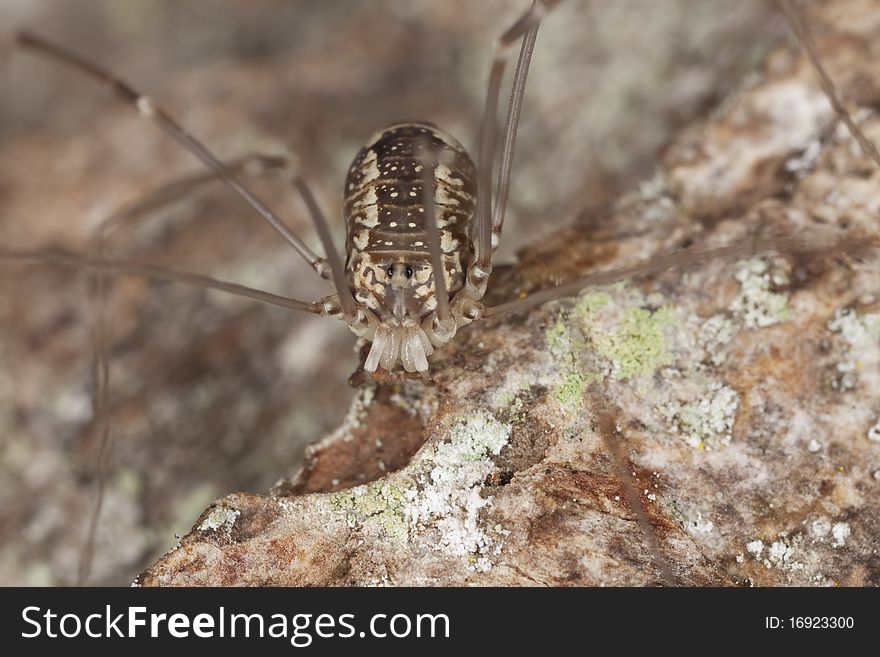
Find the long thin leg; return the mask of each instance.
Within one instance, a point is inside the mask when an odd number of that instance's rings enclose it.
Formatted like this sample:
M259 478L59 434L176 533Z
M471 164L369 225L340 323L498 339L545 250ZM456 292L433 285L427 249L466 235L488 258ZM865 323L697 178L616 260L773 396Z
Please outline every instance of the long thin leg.
M99 447L96 471L97 482L94 505L89 518L88 526L77 574L77 586L83 586L88 583L93 562L97 532L103 504L112 445L109 405L110 384L108 342L110 330L107 308L109 272L99 270L95 275L94 287L93 344L93 407L94 429ZM99 225L89 253L92 257L105 258L110 257L111 241L121 228L145 217L151 212L185 198L207 184L218 181L216 173L210 171L184 177L166 184L114 213ZM262 176L273 173L288 166L291 159L284 156L265 155L256 153L225 163L226 169L235 175Z
M524 94L531 60L539 28L538 23L525 34L515 72L503 137L498 179L494 204L492 225L493 231L492 238L493 250L497 248L500 242L500 235L504 220L509 194L509 190L514 150ZM540 1L534 0L533 5Z
M108 271L96 272L94 287L93 356L92 366L94 386L93 398L94 424L99 446L99 454L96 474L98 482L94 506L90 516L86 539L81 554L76 583L82 586L88 582L94 554L94 548L103 500L112 441L109 413L109 364L107 340L108 330L107 303ZM90 253L91 257L106 258L110 255L111 241L121 228L147 216L151 212L189 196L205 185L219 180L217 174L212 171L187 176L163 185L147 195L125 206L102 222L98 227ZM233 175L257 177L286 172L305 201L312 216L318 215L317 224L325 223L304 180L293 175L293 161L289 156L254 153L223 164Z
M775 235L746 240L730 245L712 248L697 248L657 256L646 262L629 267L594 273L555 287L538 291L516 300L484 309L483 318L489 318L513 312L519 312L550 301L576 295L586 288L636 278L658 274L668 270L683 271L715 261L731 261L762 254L799 255L816 255L830 253L843 254L859 258L877 253L880 248L880 238L869 236L846 236L836 239L807 239L795 236Z
M425 139L421 144L420 153L420 165L422 169L422 203L424 208L426 232L428 240L435 287L435 297L437 305L437 316L442 326L446 327L450 318L448 290L446 285L444 264L442 260L441 243L436 218L434 173L436 166L436 153L430 151L429 141Z
M343 263L333 244L328 224L313 194L302 176L294 172L291 178L291 182L300 194L312 218L330 265L332 278L343 311L347 318L353 319L356 312L353 295L346 281Z
M623 442L624 437L617 420L619 409L613 409L608 401L608 391L601 390L597 384L592 384L586 394L590 399L592 409L596 415L597 430L603 441L615 467L617 476L622 485L628 506L633 513L641 530L647 546L653 554L654 560L661 577L667 586L674 586L678 583L663 552L638 491L637 483L634 476L632 462L625 453Z
M22 250L0 247L0 260L13 261L35 264L48 263L93 271L99 271L140 277L163 282L177 283L200 288L220 291L236 296L247 298L271 305L314 314L325 314L325 305L322 301L308 302L291 298L189 272L183 272L133 260L119 260L82 255L60 250L39 249L35 250Z
M556 287L531 294L526 297L486 309L482 316L489 317L524 310L549 301L578 294L584 288L663 272L670 269L683 270L697 266L715 259L735 259L761 253L778 253L783 254L832 252L836 250L856 257L877 251L878 245L876 238L843 237L829 245L822 246L820 240L810 240L789 236L759 236L755 239L738 244L712 249L699 249L664 255L653 259L649 262L621 269L596 273ZM821 62L814 43L797 10L791 0L779 0L785 16L816 73L823 91L832 107L866 155L880 167L880 152L855 123L839 98L833 83Z
M287 226L266 204L250 191L199 141L182 128L173 118L149 97L139 92L111 72L96 64L29 32L16 31L13 38L14 43L24 49L28 49L73 68L110 86L116 96L139 112L141 116L152 120L167 134L188 150L215 173L217 177L229 186L287 241L322 277L327 278L331 275L327 261L317 255L297 236Z
M285 155L274 155L254 153L221 165L226 171L256 177L274 174L284 175L289 183L296 189L307 209L328 257L324 264L329 264L329 270L343 311L350 318L355 312L353 298L345 280L343 265L333 244L328 224L303 176L298 173L293 158ZM94 255L107 256L106 247L111 235L123 225L153 210L181 199L190 194L203 185L220 179L219 173L211 172L188 176L164 185L148 195L124 207L100 224L92 251Z
M487 91L485 107L480 129L478 196L475 233L476 265L477 269L486 272L490 271L492 254L492 175L496 138L497 107L503 73L510 48L531 29L537 27L543 18L561 0L544 0L535 3L514 22L496 41Z
M81 553L77 575L77 586L85 586L89 579L93 560L98 526L105 493L107 473L112 445L109 410L109 360L107 343L108 321L106 314L107 277L101 273L96 278L96 292L95 315L93 321L93 416L95 420L95 430L98 437L97 486L94 505L89 521L85 543Z
M798 12L790 0L779 0L784 13L799 43L806 53L809 60L816 73L823 91L832 107L843 122L864 153L880 167L880 153L874 144L869 140L855 123L839 98L833 82L820 61L815 45Z
M218 181L219 177L215 172L209 171L187 175L164 184L120 208L98 225L95 238L97 242L109 240L115 233L125 225L138 220L156 210L182 200L192 195L206 185ZM252 153L223 163L225 167L232 175L256 178L274 174L287 169L290 165L290 158L285 155Z

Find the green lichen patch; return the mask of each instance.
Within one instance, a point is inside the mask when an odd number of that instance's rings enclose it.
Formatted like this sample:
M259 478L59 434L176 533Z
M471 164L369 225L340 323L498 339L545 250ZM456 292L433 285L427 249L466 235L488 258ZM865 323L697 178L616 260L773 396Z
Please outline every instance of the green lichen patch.
M625 379L651 374L658 368L672 363L672 356L667 346L665 329L675 323L673 309L668 306L653 311L642 308L630 308L625 311L621 320L611 331L605 332L590 328L590 336L597 352L613 363L612 375L618 379Z
M548 349L561 371L560 381L552 388L551 394L563 407L572 407L578 405L587 386L601 379L599 370L591 371L585 366L585 356L589 350L588 340L582 329L583 322L594 313L608 306L611 302L611 296L603 291L583 295L572 309L564 309L545 333L545 338Z
M199 531L216 531L221 529L226 530L230 530L241 513L238 509L230 508L223 504L216 505L198 527Z
M608 292L590 293L581 298L571 310L561 312L556 321L547 330L545 336L548 349L561 370L559 381L552 391L554 397L562 406L569 406L580 401L587 386L606 376L622 380L648 375L673 361L666 335L667 328L677 324L673 307L664 306L655 310L643 307L645 300L640 293L615 284Z
M579 299L574 308L574 315L582 319L592 313L596 312L609 306L611 302L611 298L609 294L601 292L591 293L585 295Z
M552 393L553 397L563 406L570 407L577 405L583 398L586 387L591 383L595 381L598 377L594 375L584 375L576 371L567 371L561 383L553 387Z
M373 525L381 528L388 537L401 542L407 541L407 525L404 513L405 490L399 486L383 481L376 481L332 494L329 500L331 508L343 515L348 525L352 527Z
M561 405L568 407L578 402L583 396L586 386L599 378L598 373L584 373L582 369L581 356L587 346L584 337L574 328L570 324L570 315L568 311L562 311L556 321L547 330L545 334L546 343L549 351L561 371L560 381L551 389L551 394Z

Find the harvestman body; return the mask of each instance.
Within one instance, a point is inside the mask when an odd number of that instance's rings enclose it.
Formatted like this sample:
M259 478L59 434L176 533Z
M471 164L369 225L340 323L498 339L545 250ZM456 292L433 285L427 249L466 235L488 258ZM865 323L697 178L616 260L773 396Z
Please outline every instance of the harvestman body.
M109 85L117 95L201 160L212 172L168 184L151 197L122 211L103 224L90 255L44 250L17 250L0 247L0 259L27 262L49 262L93 270L104 274L121 273L218 290L291 309L343 319L357 336L372 343L364 364L365 371L394 370L426 374L433 351L451 342L459 328L479 319L522 310L577 293L590 286L699 265L712 260L741 258L759 253L862 252L873 244L851 237L823 244L790 236L758 235L743 244L665 254L635 266L597 273L493 307L482 304L504 220L516 134L526 79L540 21L560 0L536 0L497 40L480 131L478 167L457 140L433 125L416 122L395 124L375 134L354 158L345 183L346 257L344 264L334 248L328 225L303 177L286 157L257 155L224 164L153 101L105 69L29 32L13 32L13 44L56 60ZM105 255L106 241L115 227L143 212L185 195L195 187L216 178L223 181L284 238L320 276L333 280L335 293L317 302L301 301L201 275L172 270L145 263L109 259ZM284 173L302 197L315 225L327 257L319 257L263 202L239 181L248 164L257 164L261 173ZM880 165L880 156L851 120L817 58L808 35L787 0L781 0L786 14L818 74L828 99L863 149ZM521 39L522 43L503 134L499 172L493 196L493 168L498 100L508 50ZM106 420L108 385L105 338L97 322L96 413L104 458L109 435ZM86 580L101 497L100 492L80 573L80 581Z
M351 326L356 334L373 342L364 369L373 373L379 367L392 371L399 362L407 372L425 372L434 347L442 347L454 337L457 328L473 321L479 311L478 303L485 292L485 280L480 285L470 274L474 255L470 245L470 225L476 205L475 167L465 150L455 139L430 124L407 123L392 126L375 135L356 157L347 176L345 197L347 276L360 312L367 318L366 328ZM450 297L445 319L438 313L437 270L442 271L443 286ZM435 235L429 236L428 217L423 201L426 194L432 194L436 218ZM440 268L432 263L431 241L439 242ZM447 162L431 162L426 155L431 151Z

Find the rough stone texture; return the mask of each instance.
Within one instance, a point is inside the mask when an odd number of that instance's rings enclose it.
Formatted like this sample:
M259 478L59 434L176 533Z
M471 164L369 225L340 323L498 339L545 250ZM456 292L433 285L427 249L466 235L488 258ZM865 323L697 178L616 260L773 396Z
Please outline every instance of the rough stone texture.
M302 157L322 205L341 237L341 189L346 167L366 138L379 127L402 118L431 120L456 135L473 152L493 39L529 0L213 0L209 3L172 0L0 0L0 25L25 25L109 65L156 98L222 157L287 147ZM90 583L125 584L170 548L211 500L236 489L262 493L300 467L304 446L338 427L355 392L346 383L356 361L349 331L321 320L191 289L121 278L112 286L111 420L114 442ZM567 0L541 32L526 99L501 260L510 261L517 249L576 220L607 219L596 211L654 169L657 151L678 129L720 102L788 31L764 0L731 3L700 0ZM0 584L73 584L95 497L97 446L91 413L90 292L88 277L55 267L0 266ZM78 76L29 55L6 58L0 29L0 239L6 247L85 249L92 229L113 210L174 177L200 169L191 156ZM115 253L238 281L280 293L315 299L328 291L284 244L235 198L218 187L159 214L121 236ZM362 470L354 473L322 457L302 490L339 486L405 463L424 438L404 407L383 403L368 410L383 427L383 451L374 451L375 437L357 452L336 450L341 462L360 461ZM572 275L615 250L615 239L566 252L563 238L523 255L532 284ZM285 185L262 181L251 184L311 244L317 243L300 205ZM498 271L499 299L517 283L514 274ZM384 422L407 444L403 451ZM604 223L609 235L624 228Z
M880 585L880 304L877 260L861 263L832 254L807 258L754 258L736 263L710 263L696 271L589 290L578 298L473 326L434 358L432 381L386 382L362 389L343 427L311 449L304 471L266 497L236 493L215 501L180 544L138 578L145 585L217 584L276 585L664 584L654 541L679 585ZM805 60L788 47L772 54L762 71L705 120L692 125L666 151L657 175L617 201L608 213L568 228L523 253L518 270L503 273L493 293L500 298L598 268L621 266L690 243L720 244L749 238L757 230L845 233L877 236L880 173L837 123ZM808 16L829 71L869 137L880 141L880 118L868 109L880 103L878 6L863 0L844 0L820 6ZM628 502L609 444L621 448L651 527L647 534ZM350 489L348 482L371 479L425 441L407 466Z

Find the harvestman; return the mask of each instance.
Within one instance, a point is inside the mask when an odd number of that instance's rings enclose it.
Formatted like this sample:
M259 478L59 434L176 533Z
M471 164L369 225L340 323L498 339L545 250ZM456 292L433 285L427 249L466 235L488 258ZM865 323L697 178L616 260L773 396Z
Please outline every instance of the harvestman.
M717 259L736 259L760 253L860 252L866 241L847 238L822 246L795 236L757 235L743 243L708 249L694 248L661 256L631 267L596 273L492 307L483 302L505 216L516 136L530 60L541 20L560 0L537 0L496 40L481 124L477 166L457 140L430 123L400 123L377 132L357 154L348 172L345 189L346 257L344 264L335 248L329 227L307 183L290 158L257 154L225 164L150 98L100 66L25 30L12 33L13 44L64 64L108 85L115 95L197 157L211 172L169 183L148 198L124 209L102 224L88 256L59 251L0 249L0 260L47 262L97 271L98 312L102 313L107 274L125 274L221 291L294 310L333 317L345 321L355 335L372 344L363 366L367 372L399 370L426 375L432 353L453 340L458 329L475 321L517 311L576 294L587 287L694 266ZM106 256L107 245L116 228L138 215L184 196L203 183L218 179L231 188L323 278L333 281L334 293L318 301L303 301L196 274ZM318 256L261 200L240 181L243 174L283 174L300 195L311 216L326 256ZM787 0L780 0L786 15L807 54L833 107L865 152L880 166L880 155L855 125L839 99L796 12ZM96 327L95 414L101 445L100 476L103 472L109 438L106 410L108 401L108 369L103 322L99 316ZM522 44L511 91L506 123L503 130L499 171L493 192L493 165L496 149L497 113L501 84L509 51L521 39ZM99 493L80 572L80 581L87 577L104 478L99 476Z

